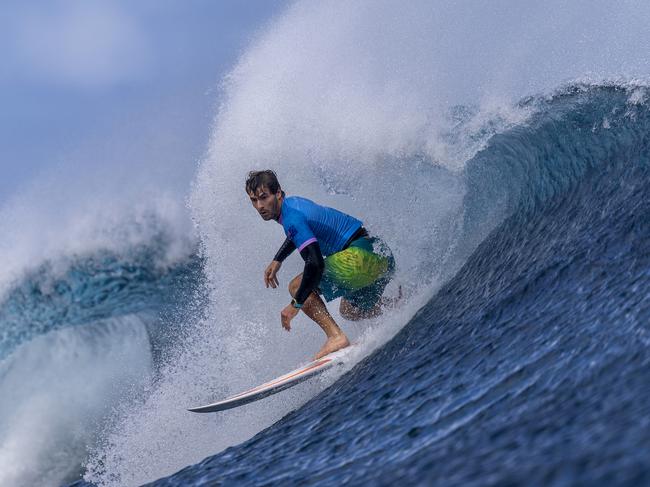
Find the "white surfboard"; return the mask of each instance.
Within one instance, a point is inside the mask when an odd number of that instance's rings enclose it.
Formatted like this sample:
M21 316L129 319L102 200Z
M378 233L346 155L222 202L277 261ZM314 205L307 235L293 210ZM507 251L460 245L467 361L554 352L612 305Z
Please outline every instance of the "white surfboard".
M321 373L335 365L343 363L343 359L353 346L349 346L344 349L330 354L258 386L214 403L197 407L189 408L188 411L199 413L205 413L221 411L241 406L264 398L296 385Z

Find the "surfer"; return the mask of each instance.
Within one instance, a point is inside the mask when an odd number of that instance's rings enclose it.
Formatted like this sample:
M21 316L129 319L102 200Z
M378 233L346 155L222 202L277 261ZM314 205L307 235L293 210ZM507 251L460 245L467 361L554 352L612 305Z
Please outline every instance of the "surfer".
M321 295L328 302L341 296L340 313L344 318L355 321L380 315L382 311L383 300L382 295L394 271L394 259L388 246L378 237L370 236L360 220L335 209L319 205L308 199L296 196L286 196L274 172L270 170L249 172L245 188L254 207L265 221L274 220L282 225L287 237L264 272L264 284L275 289L279 284L277 274L284 260L297 248L305 262L304 271L290 281L288 288L293 300L281 311L281 324L289 332L291 328L291 321L301 310L321 327L327 337L326 342L316 355L315 359L349 346L349 340L329 313Z

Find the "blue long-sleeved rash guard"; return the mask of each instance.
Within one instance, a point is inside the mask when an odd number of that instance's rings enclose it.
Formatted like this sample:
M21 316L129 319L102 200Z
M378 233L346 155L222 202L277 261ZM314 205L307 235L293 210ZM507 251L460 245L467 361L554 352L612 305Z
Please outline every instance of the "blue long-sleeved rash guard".
M282 261L297 247L306 263L300 286L295 296L296 303L301 306L312 291L317 288L321 278L324 266L323 257L341 251L349 240L362 225L361 221L342 212L332 208L319 205L308 199L294 196L284 198L279 223L283 226L287 239L276 255L275 260Z
M361 221L336 209L319 205L309 199L294 196L284 198L282 206L281 215L278 221L283 227L286 235L300 251L312 242L318 242L323 255L327 256L340 251L352 236L362 225Z

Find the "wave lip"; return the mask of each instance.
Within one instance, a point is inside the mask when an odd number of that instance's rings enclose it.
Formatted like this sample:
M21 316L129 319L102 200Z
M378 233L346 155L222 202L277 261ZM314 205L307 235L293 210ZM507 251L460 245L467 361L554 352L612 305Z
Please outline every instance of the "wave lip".
M201 280L201 260L196 254L183 261L170 266L159 265L160 253L164 253L165 239L160 237L153 247L144 247L133 249L126 256L104 251L86 258L66 258L67 269L63 270L62 264L44 263L37 271L28 273L0 300L0 321L2 328L0 335L0 359L9 356L17 346L38 336L63 327L84 325L95 320L137 312L156 312L180 303L182 295L189 296Z

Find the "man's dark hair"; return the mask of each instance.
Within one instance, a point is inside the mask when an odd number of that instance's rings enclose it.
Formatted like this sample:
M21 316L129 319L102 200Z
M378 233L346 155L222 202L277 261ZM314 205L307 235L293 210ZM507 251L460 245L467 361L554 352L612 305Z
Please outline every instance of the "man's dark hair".
M270 170L263 170L261 171L253 171L249 172L246 182L245 188L247 193L255 193L259 187L266 186L271 193L274 194L279 190L281 190L280 184L274 171ZM284 197L284 192L281 193Z

